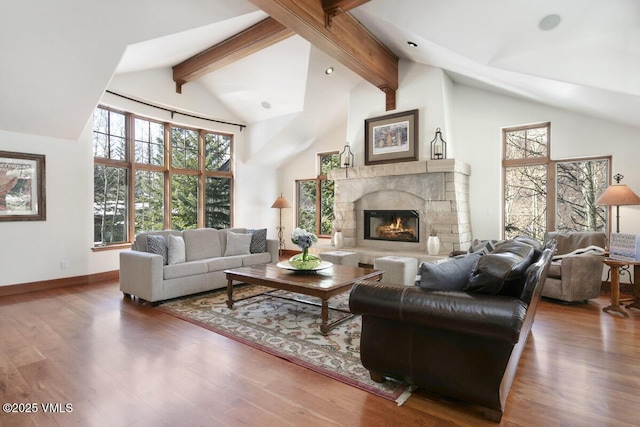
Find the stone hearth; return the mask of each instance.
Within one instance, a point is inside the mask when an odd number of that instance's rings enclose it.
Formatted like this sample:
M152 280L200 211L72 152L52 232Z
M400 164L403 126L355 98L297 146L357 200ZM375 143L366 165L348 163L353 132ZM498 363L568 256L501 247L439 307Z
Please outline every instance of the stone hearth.
M335 182L335 202L336 223L341 227L344 237L344 249L355 248L374 251L426 253L427 240L431 230L435 230L441 242L440 255L446 255L452 251L468 248L471 238L468 189L470 166L451 158L446 160L394 163L334 170L330 171L329 178ZM392 209L415 210L420 213L420 237L418 242L401 242L368 240L364 239L364 211L376 209Z

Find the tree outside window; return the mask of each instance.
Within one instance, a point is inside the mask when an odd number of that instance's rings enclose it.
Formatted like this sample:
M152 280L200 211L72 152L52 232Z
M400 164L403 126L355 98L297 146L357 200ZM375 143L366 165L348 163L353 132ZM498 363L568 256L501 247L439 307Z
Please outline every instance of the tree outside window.
M97 107L93 117L94 172L94 245L101 246L129 242L132 236L141 231L169 229L184 229L200 227L227 228L231 226L232 212L232 186L233 182L232 163L232 135L198 129L190 129L159 122L103 107Z
M296 180L296 184L297 192L296 196L297 204L297 226L306 230L316 233L318 235L327 236L332 235L334 215L333 211L334 199L334 182L327 179L328 170L339 168L339 152L331 152L318 154L318 167L319 175L313 179Z
M504 192L503 197L504 238L510 238L520 235L527 235L543 241L546 230L568 231L605 231L607 227L607 217L605 208L595 206L595 200L608 187L610 158L606 157L587 159L567 159L560 161L550 160L550 123L541 124L503 129L504 154L503 159Z

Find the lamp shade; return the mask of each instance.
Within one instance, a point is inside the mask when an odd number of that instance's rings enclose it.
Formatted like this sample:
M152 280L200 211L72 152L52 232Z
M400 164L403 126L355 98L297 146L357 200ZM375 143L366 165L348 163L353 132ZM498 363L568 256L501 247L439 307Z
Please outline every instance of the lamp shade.
M290 208L292 207L288 200L281 195L281 196L277 198L271 207L280 209L285 208Z
M614 206L629 205L640 205L640 197L633 192L626 184L611 184L606 190L598 199L595 204L598 205Z

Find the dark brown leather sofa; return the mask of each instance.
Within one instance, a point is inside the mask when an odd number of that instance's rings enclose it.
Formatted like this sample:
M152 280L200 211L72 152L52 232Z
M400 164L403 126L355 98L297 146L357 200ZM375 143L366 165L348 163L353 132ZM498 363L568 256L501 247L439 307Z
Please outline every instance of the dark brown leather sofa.
M456 261L435 274L422 270L422 286L397 286L376 282L359 282L352 289L350 296L350 312L362 315L361 359L374 381L382 381L384 376L391 377L442 395L478 405L484 416L496 422L500 421L520 357L531 329L538 303L556 243L552 241L543 248L536 244L532 254L522 241L508 241L496 248L496 253Z

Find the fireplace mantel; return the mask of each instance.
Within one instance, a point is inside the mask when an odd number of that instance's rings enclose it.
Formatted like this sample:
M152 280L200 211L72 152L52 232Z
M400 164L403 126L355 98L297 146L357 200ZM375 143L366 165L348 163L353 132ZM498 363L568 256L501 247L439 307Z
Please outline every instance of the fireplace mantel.
M468 195L469 165L454 159L404 162L331 170L328 177L335 182L334 212L343 232L345 247L364 247L377 250L426 252L426 242L431 230L437 231L441 244L441 254L468 247L471 237ZM363 229L363 209L384 209L391 206L395 209L406 209L417 210L423 213L420 224L421 236L419 243L365 241Z
M444 159L446 160L419 161L392 163L377 165L355 167L347 169L335 169L330 171L328 178L335 181L349 179L386 176L409 175L413 174L457 172L467 176L470 176L470 165L455 159Z

